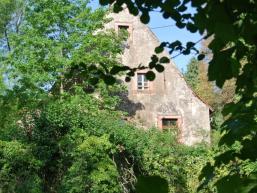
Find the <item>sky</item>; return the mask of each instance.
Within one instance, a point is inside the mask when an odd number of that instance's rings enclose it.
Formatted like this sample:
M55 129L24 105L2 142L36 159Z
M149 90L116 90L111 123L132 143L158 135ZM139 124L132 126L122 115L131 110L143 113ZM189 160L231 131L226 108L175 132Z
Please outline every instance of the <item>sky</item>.
M151 12L151 19L149 24L148 25L158 38L161 41L165 41L172 42L177 40L181 41L184 45L189 41L195 42L201 39L201 37L199 33L192 33L188 31L185 29L180 29L176 27L174 22L170 19L164 19L161 14L157 12L153 12L152 14ZM173 59L173 61L181 71L186 71L186 67L192 57L198 57L194 55L196 54L191 54L187 56L181 55ZM199 48L199 46L202 44L198 44L195 46ZM190 8L189 12L193 12L192 8L191 10ZM163 27L164 26L169 26L167 27ZM159 28L159 27L161 27L163 28Z
M181 41L184 46L187 41L195 42L201 39L201 38L200 34L196 33L191 33L185 29L180 29L176 27L174 22L170 19L164 19L160 13L158 12L153 12L149 15L151 16L150 22L148 25L162 43L162 41L168 42L172 42L176 40L177 40ZM184 72L186 71L186 67L189 62L191 58L195 56L196 55L192 54L190 55L186 55L188 56L181 55L173 59L173 61L176 65L180 71ZM93 8L99 7L100 6L98 2L98 0L92 0L92 2L90 3ZM190 6L186 12L194 14L193 13L195 12ZM196 45L199 49L200 43ZM164 27L167 26L169 27Z

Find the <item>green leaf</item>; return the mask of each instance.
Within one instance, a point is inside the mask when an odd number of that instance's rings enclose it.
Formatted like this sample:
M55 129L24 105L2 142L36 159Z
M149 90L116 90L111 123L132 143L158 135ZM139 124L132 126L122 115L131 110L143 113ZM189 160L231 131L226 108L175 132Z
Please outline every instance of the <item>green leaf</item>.
M117 74L122 70L120 66L113 66L110 72L110 74L114 75Z
M94 85L98 84L99 80L98 78L94 77L89 79L89 83L92 85Z
M147 176L143 177L139 177L136 186L136 193L167 193L169 192L168 188L168 184L166 180L158 176Z
M167 12L164 12L163 14L163 18L168 19L170 16L171 15Z
M190 53L190 49L185 49L182 53L185 55L189 55Z
M151 59L152 61L152 62L156 63L160 60L159 59L156 55L152 55Z
M147 12L143 12L140 18L141 22L145 24L149 23L150 19L149 13Z
M208 72L208 76L210 81L216 81L217 87L218 85L221 89L226 80L231 79L233 76L233 71L235 71L236 70L232 68L230 59L235 50L235 47L231 47L231 48L225 50L219 51L216 53L214 53L214 57L213 58L209 64Z
M222 164L228 164L231 160L232 162L235 153L234 150L230 150L228 151L227 151L221 154L216 157L215 158L215 166L220 166Z
M115 3L113 7L113 11L114 13L118 13L123 10L121 5L120 5L116 3Z
M171 43L170 42L169 48L174 49L177 47L182 45L183 44L179 41L177 40L175 41Z
M159 64L158 63L155 67L156 71L160 72L160 73L164 71L165 70L164 66L163 66Z
M222 112L223 116L228 116L228 115L236 112L236 111L241 109L241 106L239 105L237 105L233 102L226 104L223 108Z
M212 166L211 165L209 161L203 168L201 172L201 173L198 178L200 182L201 181L203 182L198 186L197 191L199 191L199 192L205 188L205 187L209 182L210 181L211 181L214 176L214 167Z
M164 47L160 46L159 46L155 48L155 53L158 54L164 51Z
M257 184L256 178L251 178L244 176L246 177L241 177L241 176L234 174L236 175L228 176L224 177L217 181L217 183L215 184L217 187L218 193L250 193L252 189L256 188Z
M182 18L180 13L175 9L173 9L170 13L171 18L175 21L181 21L181 17Z
M170 61L170 59L169 58L164 56L165 57L160 58L160 63L169 63Z
M151 61L149 64L149 68L151 69L155 68L156 64L155 62Z
M151 81L153 81L155 78L155 73L152 71L148 71L146 74L146 78Z
M130 67L126 66L122 66L120 67L121 71L125 71L130 70Z
M204 0L195 0L193 1L192 2L192 6L194 7L198 7L207 2Z
M186 25L187 24L180 22L182 21L178 21L177 23L176 21L176 26L181 29L185 27Z
M108 5L110 2L109 0L99 0L99 3L104 6Z
M183 14L182 17L184 19L190 19L192 15L189 13L185 14Z
M223 40L227 41L229 40L233 40L237 39L237 38L233 25L229 23L217 22L216 21L215 28L216 36L222 39Z
M93 71L97 70L97 69L96 65L90 65L88 68L89 71Z
M197 32L198 28L192 23L188 22L190 23L187 23L186 27L189 31L193 33Z
M131 77L135 75L135 73L132 69L131 71L126 74Z
M193 42L187 42L186 46L187 48L191 48L195 46L195 43Z
M203 54L199 54L197 57L198 60L200 61L204 59L205 57L205 55Z
M125 80L125 82L130 82L131 80L131 78L130 77L126 77Z
M202 180L204 178L211 178L213 175L214 169L213 165L212 167L209 161L203 168L200 175L199 176L199 180Z
M133 5L135 4L130 4L130 6L128 6L129 11L132 15L137 16L139 14L139 10Z
M244 160L250 159L251 161L255 161L257 157L256 150L257 145L257 141L256 137L257 139L256 135L253 139L247 139L242 142L242 144L243 148L242 148L239 156L237 156Z
M180 5L182 6L179 6L177 10L180 12L183 12L187 10L187 7L184 5Z
M113 76L109 75L105 75L104 78L104 80L105 84L110 85L111 85L115 84L116 80Z

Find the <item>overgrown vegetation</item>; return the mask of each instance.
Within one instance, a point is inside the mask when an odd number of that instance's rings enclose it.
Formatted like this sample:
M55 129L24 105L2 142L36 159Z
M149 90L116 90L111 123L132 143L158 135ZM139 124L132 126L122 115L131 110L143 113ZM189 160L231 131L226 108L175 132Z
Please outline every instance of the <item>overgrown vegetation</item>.
M135 192L136 184L140 176L160 176L168 182L169 192L195 192L199 183L197 177L209 154L208 148L202 146L190 148L177 143L175 131L161 133L153 128L148 131L144 131L126 123L123 119L124 113L116 110L120 99L113 94L124 90L108 72L123 69L119 62L119 56L122 52L122 42L125 38L110 31L103 31L103 25L107 21L105 17L107 11L103 9L92 11L84 1L43 0L13 1L6 0L1 3L1 10L6 9L4 24L1 24L1 39L2 45L0 62L1 66L0 105L0 192L9 193L72 193L93 192L119 193Z
M257 106L256 99L256 65L256 20L257 4L255 0L237 1L226 0L222 1L192 1L188 0L164 1L150 0L144 1L116 0L113 6L115 12L121 11L123 3L127 4L130 12L136 16L141 12L141 22L148 23L150 19L149 12L157 9L167 18L173 19L179 28L185 28L192 32L206 33L205 38L214 36L208 46L213 55L209 63L208 74L209 80L213 81L221 88L227 80L234 78L236 85L236 98L229 102L222 110L226 120L220 127L222 133L219 147L214 146L214 151L209 151L204 148L191 149L177 144L170 133L160 133L153 130L146 132L125 124L121 118L121 112L115 111L118 99L110 97L110 93L121 89L115 82L114 75L122 71L126 73L128 82L136 70L120 65L118 59L122 51L121 42L125 37L115 35L112 31L103 32L106 10L100 9L93 11L89 9L86 1L52 0L5 0L0 2L0 36L1 40L0 71L0 105L0 191L5 192L51 192L135 192L135 183L139 175L159 175L167 180L171 192L194 192L199 183L196 177L204 163L208 161L200 176L201 184L198 191L209 192L257 192L256 151ZM162 52L166 46L172 54L188 54L195 50L199 59L203 59L204 55L196 51L195 42L189 42L184 46L178 41L170 43L165 41L155 50L157 54ZM169 59L165 57L159 59L155 54L148 68L163 71L162 63L168 63ZM186 13L189 1L196 10L195 14ZM152 81L156 76L150 69L146 77ZM114 3L114 0L102 0L102 4ZM114 86L105 88L105 84Z
M105 109L99 110L99 101L92 95L86 94L78 88L77 93L71 96L69 94L60 99L50 98L40 107L24 110L13 124L0 132L9 131L6 135L1 135L1 158L0 187L3 192L121 192L134 192L136 179L140 176L157 175L167 180L170 188L170 192L195 192L198 182L197 177L201 167L205 164L208 153L204 147L190 148L177 144L175 133L169 132L162 133L156 130L144 131L128 125L118 117L118 113Z
M235 82L233 79L225 83L222 89L220 89L212 82L208 81L207 70L208 64L204 61L199 61L195 58L192 58L187 66L187 70L184 74L185 79L188 84L197 95L206 102L211 107L213 111L211 114L211 125L213 130L219 131L223 122L229 117L222 115L222 110L226 104L234 101L237 97L235 94ZM201 50L206 50L206 48L202 46Z

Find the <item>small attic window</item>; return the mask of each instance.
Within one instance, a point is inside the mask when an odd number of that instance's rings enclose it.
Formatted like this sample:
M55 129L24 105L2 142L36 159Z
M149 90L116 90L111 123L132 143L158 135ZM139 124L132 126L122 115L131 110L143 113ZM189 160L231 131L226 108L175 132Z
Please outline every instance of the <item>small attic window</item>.
M120 24L116 27L118 27L118 33L120 34L124 34L126 37L126 39L131 38L131 33L130 35L131 30L130 32L130 26L128 26L130 25Z
M118 25L118 32L125 31L129 32L129 25Z
M132 35L133 33L132 28L133 30L132 25L132 23L126 22L115 22L115 29L116 33L123 35L124 33L125 37L125 41L126 40L132 41Z

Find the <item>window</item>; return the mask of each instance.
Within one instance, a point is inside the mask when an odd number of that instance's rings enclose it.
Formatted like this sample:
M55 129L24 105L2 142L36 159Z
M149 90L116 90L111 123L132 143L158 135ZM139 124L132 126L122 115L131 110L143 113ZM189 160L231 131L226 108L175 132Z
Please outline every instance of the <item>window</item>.
M177 138L178 142L181 142L182 139L181 132L183 130L182 117L179 115L158 115L157 118L157 125L160 130L164 132L168 132L173 135L173 136Z
M138 73L137 76L137 89L140 90L148 90L149 88L149 81L147 80L146 75L145 73Z
M123 36L124 34L124 41L122 42L122 46L125 48L129 48L129 45L127 40L131 39L130 38L130 27L131 26L122 24L117 26L118 30L118 34L121 34Z
M125 38L128 38L130 34L129 31L129 26L127 25L118 25L118 32L119 34L123 34L127 37Z
M118 25L118 32L123 31L127 31L128 33L129 29L129 26L127 25Z
M168 128L177 127L178 125L178 119L174 118L163 118L162 121L162 127L163 129Z

